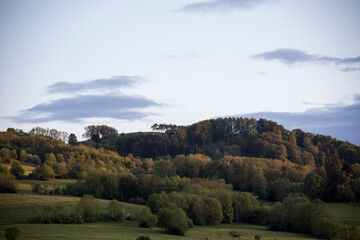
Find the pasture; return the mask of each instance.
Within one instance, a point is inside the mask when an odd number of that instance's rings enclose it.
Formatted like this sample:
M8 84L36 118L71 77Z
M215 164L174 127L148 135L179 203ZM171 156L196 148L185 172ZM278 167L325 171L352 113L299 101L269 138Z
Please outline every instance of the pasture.
M44 239L61 240L65 239L72 240L85 240L90 239L113 240L117 239L126 240L134 240L139 236L144 235L149 236L153 240L180 240L191 239L204 240L207 236L209 240L231 239L231 236L227 233L230 231L237 231L241 233L241 240L253 240L255 234L259 234L262 236L261 240L274 240L275 237L278 240L316 240L306 235L282 232L275 232L269 231L263 226L244 224L231 224L215 226L197 226L191 229L183 236L176 236L167 234L158 228L147 229L138 227L137 223L133 222L100 222L102 223L80 224L69 225L61 224L23 224L15 225L22 231L20 239ZM8 225L0 225L0 235L4 236L4 232Z

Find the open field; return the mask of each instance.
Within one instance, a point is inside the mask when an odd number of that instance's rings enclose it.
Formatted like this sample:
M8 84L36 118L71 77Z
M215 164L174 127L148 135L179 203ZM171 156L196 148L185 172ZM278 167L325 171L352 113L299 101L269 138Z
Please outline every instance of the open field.
M24 171L24 176L28 176L31 172L32 174L33 169L35 168L33 164L26 163L24 162L20 162L25 172ZM9 171L11 168L11 164L4 164L8 169ZM15 161L17 161L16 159Z
M80 201L80 197L60 196L39 195L31 194L0 194L0 224L13 224L26 223L31 216L33 211L33 209L37 208L41 209L48 205L63 202L67 204L71 207L73 207ZM129 203L125 203L126 205L126 210L130 213L132 217L136 218L143 206ZM102 213L106 213L109 204L109 200L96 199L96 203L100 212Z
M194 239L203 240L206 236L210 240L231 239L231 236L227 233L234 230L242 233L241 240L253 240L255 234L259 234L262 236L262 240L274 240L274 238L281 240L310 240L315 239L306 235L282 232L275 232L269 231L263 226L244 224L233 224L214 226L207 226L195 227L189 230L185 236L176 236L167 234L158 228L148 229L138 227L137 223L122 222L118 223L108 222L102 222L100 223L67 225L63 224L22 224L16 225L22 232L20 239L49 239L58 240L67 239L71 240L104 239L104 240L108 239L135 240L138 236L145 235L149 236L153 240L169 240ZM10 226L0 225L0 235L4 235L4 230Z
M334 217L334 219L338 222L351 222L356 224L360 227L360 204L358 203L326 203L327 208L331 213Z
M23 180L19 180L18 182L17 191L20 193L31 193L32 187L32 185L37 184L39 184L43 186L47 186L48 189L54 189L58 187L63 188L61 187L65 187L68 183L75 183L76 181L77 180L69 179L54 179L50 181L32 180L27 179Z
M0 240L4 234L5 230L9 227L15 226L21 230L21 236L19 239L103 239L115 239L134 240L141 235L146 235L150 236L152 240L193 239L204 240L207 236L209 240L216 239L231 239L228 231L239 231L242 235L240 240L253 240L255 234L261 235L263 240L290 240L308 240L317 239L307 235L284 232L269 231L266 226L255 225L251 224L230 224L214 226L196 226L188 231L185 236L175 236L167 234L159 228L147 229L143 228L139 228L137 222L104 222L81 224L27 224L27 219L31 217L34 208L41 209L48 205L63 202L73 208L79 202L80 198L76 197L43 195L30 194L32 184L38 183L42 185L46 185L50 188L62 187L69 183L76 181L74 180L59 180L48 181L26 180L20 180L18 187L19 193L15 194L0 194ZM327 207L334 216L335 220L339 222L350 221L360 225L360 204L325 203ZM127 211L131 213L132 217L136 219L143 206L134 204L125 203ZM95 199L96 203L101 213L106 213L109 200ZM261 200L261 205L271 205L274 203Z
M333 216L335 221L339 223L347 222L354 223L359 226L360 226L360 203L325 203L327 209L331 214ZM272 206L275 202L268 201L264 200L259 200L261 206Z

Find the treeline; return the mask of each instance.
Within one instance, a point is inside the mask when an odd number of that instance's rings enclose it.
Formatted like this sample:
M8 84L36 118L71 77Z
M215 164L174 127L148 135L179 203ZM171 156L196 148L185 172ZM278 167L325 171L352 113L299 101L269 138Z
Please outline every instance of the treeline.
M352 163L360 162L360 148L353 144L347 142L339 141L329 136L317 135L304 132L299 129L291 131L287 130L282 126L272 121L268 121L264 119L257 120L252 118L219 118L199 122L186 127L169 124L154 124L152 128L155 130L165 131L165 133L142 133L122 134L115 139L106 143L109 147L116 148L119 154L124 155L132 152L135 156L155 158L159 156L165 156L169 155L173 157L180 154L191 154L200 153L208 155L214 159L220 158L226 155L255 157L274 158L282 160L286 159L298 164L305 165L324 165L327 151L333 152L337 150L341 159L345 162Z
M76 205L73 209L65 203L58 203L54 205L47 205L41 210L37 208L33 209L32 217L28 219L28 223L45 223L49 224L53 223L64 224L78 224L101 221L109 220L114 221L120 221L124 219L128 214L125 210L125 204L117 201L118 200L112 200L108 205L108 209L106 213L100 213L99 208L96 203L94 197L90 195L84 195Z
M85 179L90 171L99 170L110 175L115 175L124 171L129 172L135 175L148 174L164 177L172 177L177 175L181 177L193 178L224 179L227 184L232 184L235 190L247 191L253 193L261 198L273 201L280 201L289 193L303 192L311 199L319 198L325 201L331 201L348 202L360 200L360 167L359 163L350 164L342 159L335 147L332 151L328 150L324 156L322 164L315 165L311 164L298 164L286 159L280 159L245 157L227 155L215 160L203 154L195 154L171 156L152 158L135 157L132 153L122 157L118 153L102 148L97 149L80 144L71 145L55 139L48 139L43 136L34 135L28 136L19 136L10 132L1 132L0 137L0 160L4 163L16 162L15 160L36 165L31 177L36 179L47 180L57 178ZM16 177L21 177L21 169Z

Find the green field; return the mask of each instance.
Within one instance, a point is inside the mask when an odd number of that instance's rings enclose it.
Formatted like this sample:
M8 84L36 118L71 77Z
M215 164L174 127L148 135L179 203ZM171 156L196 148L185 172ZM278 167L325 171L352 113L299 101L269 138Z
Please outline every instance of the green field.
M42 209L48 205L57 203L62 202L67 204L71 207L73 207L81 200L78 197L62 196L36 195L34 194L0 194L0 224L13 224L26 223L31 216L34 208ZM130 213L132 217L136 219L143 206L129 203L125 203L126 205L126 210ZM105 214L110 200L96 199L96 203L100 212Z
M35 168L33 164L26 163L24 162L20 162L24 170L24 176L28 176L31 172L32 174L33 169ZM4 166L8 168L9 171L11 168L11 164L3 164Z
M150 236L152 240L179 239L193 239L204 240L207 236L209 240L216 239L231 239L228 231L237 231L241 233L241 240L253 240L255 234L261 235L263 240L290 240L310 240L315 238L307 235L284 232L269 231L266 226L262 226L250 224L230 224L214 226L196 226L188 231L185 236L175 236L167 234L159 228L147 229L139 228L137 222L105 222L81 224L27 224L27 219L31 217L34 208L41 209L48 205L62 202L67 204L73 208L81 199L77 197L42 195L30 194L31 190L31 185L38 183L42 185L47 185L49 189L53 188L65 186L75 180L56 180L48 181L26 180L20 180L18 187L19 193L13 194L0 194L0 239L3 239L4 233L7 228L14 226L18 227L21 231L21 237L18 239L115 239L134 240L141 235L146 235ZM335 220L339 222L350 221L360 225L360 204L350 204L328 203L326 205L329 210L334 216ZM136 219L143 206L134 204L126 203L126 211L130 212L132 218ZM101 213L106 213L109 201L110 200L96 199L96 203ZM261 205L270 205L274 203L261 200Z
M330 211L334 218L337 222L350 222L354 223L359 226L360 226L360 204L358 203L326 203L326 208Z
M253 240L256 233L262 235L262 240L274 240L274 238L281 240L311 240L316 239L305 235L282 232L273 232L269 231L263 226L244 224L237 224L213 226L194 227L187 232L185 236L177 236L166 234L160 228L147 229L138 227L137 223L131 222L122 222L118 223L108 222L101 222L103 223L81 224L77 225L53 224L23 224L15 225L22 231L20 239L55 239L67 239L71 240L82 239L111 239L134 240L139 236L144 235L150 236L152 240L193 239L203 240L206 236L210 240L227 239L231 239L231 236L227 233L234 230L242 233L241 240ZM10 226L7 225L0 225L0 235L4 236L4 230Z
M43 186L47 186L48 189L54 189L58 187L62 188L66 186L69 183L75 183L76 181L77 180L69 179L54 179L50 181L32 180L24 179L26 180L19 180L18 182L17 191L20 193L31 193L32 187L32 185L37 184L39 184Z
M9 227L16 226L22 231L20 239L125 239L135 239L141 235L148 235L153 239L205 239L206 236L210 239L232 239L228 232L233 230L241 232L242 236L241 239L254 239L254 234L261 234L263 239L273 240L274 238L287 240L290 239L296 240L315 239L305 235L282 232L272 232L267 230L267 227L263 226L244 224L230 224L226 225L194 227L187 232L185 237L168 235L158 228L149 229L139 228L136 222L104 222L88 224L75 224L71 225L61 224L26 224L27 219L30 217L34 208L42 208L50 204L54 204L60 202L64 202L74 207L80 199L76 197L60 196L47 196L31 194L18 194L0 194L0 236L4 236L5 230ZM144 206L126 203L126 210L130 212L134 218ZM109 200L104 200L96 199L96 203L101 212L106 213Z

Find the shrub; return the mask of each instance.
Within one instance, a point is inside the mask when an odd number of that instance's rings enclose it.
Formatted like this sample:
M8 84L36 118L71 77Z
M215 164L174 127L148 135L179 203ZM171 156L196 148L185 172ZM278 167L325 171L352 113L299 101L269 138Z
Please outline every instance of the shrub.
M116 200L112 200L109 204L108 208L109 210L109 217L114 221L118 221L123 219L125 214L124 213L125 208L125 204L120 202Z
M150 240L152 239L148 236L140 236L135 240Z
M229 234L232 238L236 238L240 239L241 234L239 232L235 231L230 231Z
M168 195L164 192L160 192L162 193L154 193L150 195L148 199L147 204L151 209L151 211L155 214L157 214L160 208L164 208L168 206L169 203L169 199Z
M32 177L33 175L36 179L45 180L50 180L54 178L55 176L55 174L52 167L46 164L41 165L43 166L38 166L33 170Z
M81 213L82 217L85 222L94 222L100 219L100 215L99 215L97 207L95 206L94 197L91 195L84 195L77 206L77 210Z
M6 229L6 231L5 236L7 240L14 240L18 237L20 236L20 230L18 228L14 227Z
M262 236L257 234L254 236L254 239L256 240L260 240Z
M15 177L19 178L23 176L25 171L24 170L20 163L18 161L14 160L13 162L12 160L11 166L10 173L14 175Z
M139 221L139 227L148 228L152 227L153 226L157 223L157 216L151 213L151 211L149 207L144 207L141 212L140 214Z
M7 174L9 173L9 171L7 167L5 167L7 166L1 163L0 164L0 173ZM1 157L0 159L1 161Z
M188 224L186 215L182 209L178 208L173 209L165 208L161 208L159 211L158 215L159 221L159 226L165 229L168 233L176 235L184 235L185 233L188 229Z
M0 173L0 192L3 193L15 193L16 191L16 181L14 177L10 175L2 173Z
M360 227L352 223L346 223L338 225L338 229L339 235L342 240L356 240L360 239Z

